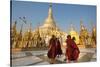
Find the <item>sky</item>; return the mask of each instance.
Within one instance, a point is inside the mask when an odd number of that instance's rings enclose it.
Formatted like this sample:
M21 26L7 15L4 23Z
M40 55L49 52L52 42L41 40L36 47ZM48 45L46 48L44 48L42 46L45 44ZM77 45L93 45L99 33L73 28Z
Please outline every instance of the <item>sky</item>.
M70 4L66 4L52 3L53 15L54 19L56 23L56 24L60 29L61 30L68 33L70 29L71 24L73 25L75 30L78 32L80 31L80 20L82 20L84 25L85 25L86 28L90 31L92 27L91 26L92 23L95 27L96 25L96 6L92 5L78 5ZM11 20L12 18L12 23L13 25L14 21L17 21L17 29L20 30L22 23L23 25L23 31L25 31L29 28L29 24L32 23L32 30L36 29L37 26L42 25L43 25L44 22L48 15L48 13L49 3L38 2L18 1L13 1L12 4L12 15L10 16L12 16ZM27 22L26 24L22 22L23 21L19 19L19 17L23 17L25 16Z

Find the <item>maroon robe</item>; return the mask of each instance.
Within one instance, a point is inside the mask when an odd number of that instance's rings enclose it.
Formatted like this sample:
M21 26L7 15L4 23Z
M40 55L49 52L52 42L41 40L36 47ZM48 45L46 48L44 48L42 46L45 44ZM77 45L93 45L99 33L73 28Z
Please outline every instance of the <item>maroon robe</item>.
M49 58L55 58L57 54L56 47L56 39L55 38L51 38L49 43L49 47L48 54L47 54Z
M66 53L67 59L71 61L76 60L78 59L80 51L79 50L79 49L76 44L75 41L70 38L69 37L66 41L67 45Z
M73 53L72 51L73 55L72 53L73 57L73 60L77 60L79 56L80 51L79 50L79 49L76 44L75 41L72 41Z
M59 40L57 40L57 45L56 43L57 47L57 55L61 55L62 53L61 45Z
M66 41L67 45L66 54L66 58L69 60L71 60L73 55L72 56L73 52L72 54L73 50L72 45L72 39L70 38L69 37Z

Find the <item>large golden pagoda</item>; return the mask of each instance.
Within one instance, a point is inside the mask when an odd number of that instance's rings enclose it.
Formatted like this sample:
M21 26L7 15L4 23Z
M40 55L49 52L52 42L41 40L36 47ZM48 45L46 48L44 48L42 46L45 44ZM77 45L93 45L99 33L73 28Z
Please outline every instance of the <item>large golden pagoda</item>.
M56 35L54 36L60 37L61 34L63 34L60 30L56 25L56 23L53 16L52 4L49 5L48 15L44 22L45 23L41 26L39 26L39 29L35 29L40 31L39 32L40 36L44 38L49 37L51 37L51 35ZM35 31L35 32L36 32L37 31Z
M66 37L66 33L61 31L57 26L53 16L52 4L49 5L48 15L46 19L44 20L43 25L40 26L36 29L35 30L33 33L33 37L35 35L39 35L41 38L48 42L47 40L49 40L50 39L52 35L54 35L60 39L62 41L60 42L65 41L65 38L63 37Z

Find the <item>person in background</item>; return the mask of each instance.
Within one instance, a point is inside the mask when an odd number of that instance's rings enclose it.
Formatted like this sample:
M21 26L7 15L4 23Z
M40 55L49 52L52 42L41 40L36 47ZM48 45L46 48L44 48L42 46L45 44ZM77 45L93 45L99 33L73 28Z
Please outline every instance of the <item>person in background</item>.
M62 54L61 43L60 44L59 38L56 38L57 41L56 41L57 53L58 59Z

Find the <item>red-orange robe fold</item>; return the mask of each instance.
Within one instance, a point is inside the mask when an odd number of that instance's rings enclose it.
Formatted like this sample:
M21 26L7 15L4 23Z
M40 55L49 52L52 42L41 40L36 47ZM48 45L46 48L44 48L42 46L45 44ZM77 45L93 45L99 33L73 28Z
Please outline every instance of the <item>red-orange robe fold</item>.
M55 58L57 54L56 47L56 40L57 39L53 38L51 40L50 38L49 47L48 54L47 54L49 58Z
M72 51L73 55L73 60L77 60L79 56L80 51L79 50L79 49L74 41L72 41L73 53Z
M73 56L72 53L73 50L72 45L72 39L67 39L66 41L67 45L66 54L66 56L68 60L72 60L73 59L72 56Z

